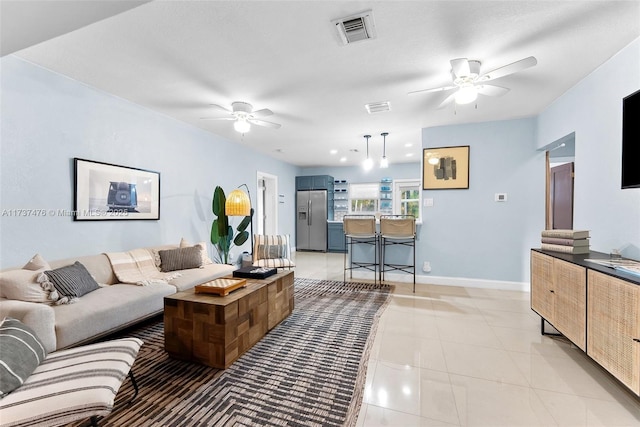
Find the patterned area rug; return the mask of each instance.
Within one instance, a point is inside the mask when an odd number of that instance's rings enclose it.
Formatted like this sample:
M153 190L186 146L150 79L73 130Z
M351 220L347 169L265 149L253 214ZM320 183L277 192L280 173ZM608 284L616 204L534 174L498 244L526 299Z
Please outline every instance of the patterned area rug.
M139 337L145 342L134 366L134 370L141 393L131 406L118 407L110 416L99 423L103 426L354 426L362 400L367 362L380 313L387 302L391 287L359 283L347 283L295 278L295 311L225 371L169 358L164 349L162 322L157 320L134 330L127 331L126 335ZM128 379L118 394L117 405L131 396L132 387Z

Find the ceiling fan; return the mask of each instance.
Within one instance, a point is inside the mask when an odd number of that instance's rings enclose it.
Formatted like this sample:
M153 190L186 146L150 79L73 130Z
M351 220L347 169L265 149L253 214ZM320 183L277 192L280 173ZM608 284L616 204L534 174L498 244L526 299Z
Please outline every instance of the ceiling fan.
M437 108L441 108L453 100L458 104L465 104L470 103L476 100L478 94L493 96L501 96L507 93L510 89L504 87L487 84L485 82L497 79L523 70L536 65L537 61L535 57L531 56L520 60L485 73L481 73L481 62L476 60L469 60L466 58L461 58L450 60L453 84L446 86L409 92L409 95L421 93L448 91L454 89L458 89L446 98Z
M279 124L263 120L260 118L269 116L274 113L268 109L262 109L253 111L253 107L251 104L244 102L233 102L231 105L231 109L215 104L210 105L215 109L220 110L225 112L229 115L225 117L202 117L203 120L234 120L234 129L241 133L245 133L250 132L251 124L277 129L282 126Z

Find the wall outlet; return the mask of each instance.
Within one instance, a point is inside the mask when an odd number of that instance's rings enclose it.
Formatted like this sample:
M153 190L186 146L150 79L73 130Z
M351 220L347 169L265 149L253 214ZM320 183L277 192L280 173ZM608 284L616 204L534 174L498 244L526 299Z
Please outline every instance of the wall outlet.
M425 261L422 268L423 270L423 272L427 273L431 271L431 269L430 262L426 261Z
M494 200L497 202L506 202L507 200L507 193L495 193L494 196Z

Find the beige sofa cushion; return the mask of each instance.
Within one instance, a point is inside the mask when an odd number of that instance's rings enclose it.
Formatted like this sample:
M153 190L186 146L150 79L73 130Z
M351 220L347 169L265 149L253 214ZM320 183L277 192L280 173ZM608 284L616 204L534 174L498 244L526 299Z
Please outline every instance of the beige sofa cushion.
M101 335L147 317L155 313L161 313L164 305L164 297L175 293L175 287L167 284L155 284L147 286L141 286L122 284L115 284L110 286L106 286L82 296L75 304L55 306L57 348L59 349L74 345L97 335Z
M211 264L203 266L202 268L197 268L180 271L181 276L169 281L170 284L176 287L178 292L190 289L205 282L221 277L230 275L237 268L233 266L224 264Z

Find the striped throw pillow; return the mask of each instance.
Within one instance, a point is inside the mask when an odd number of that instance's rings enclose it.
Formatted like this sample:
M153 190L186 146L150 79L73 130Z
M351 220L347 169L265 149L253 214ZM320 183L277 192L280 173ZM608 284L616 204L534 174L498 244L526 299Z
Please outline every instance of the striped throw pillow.
M71 301L99 288L98 284L88 271L84 265L77 261L74 264L56 269L44 271L48 278L58 292L60 298L66 297Z
M0 325L0 397L4 397L11 392L21 386L45 358L47 354L43 345L32 329L17 320L6 316Z
M161 260L161 272L167 272L186 269L197 268L201 267L203 264L200 246L192 246L190 247L173 249L169 250L160 250L159 253Z

